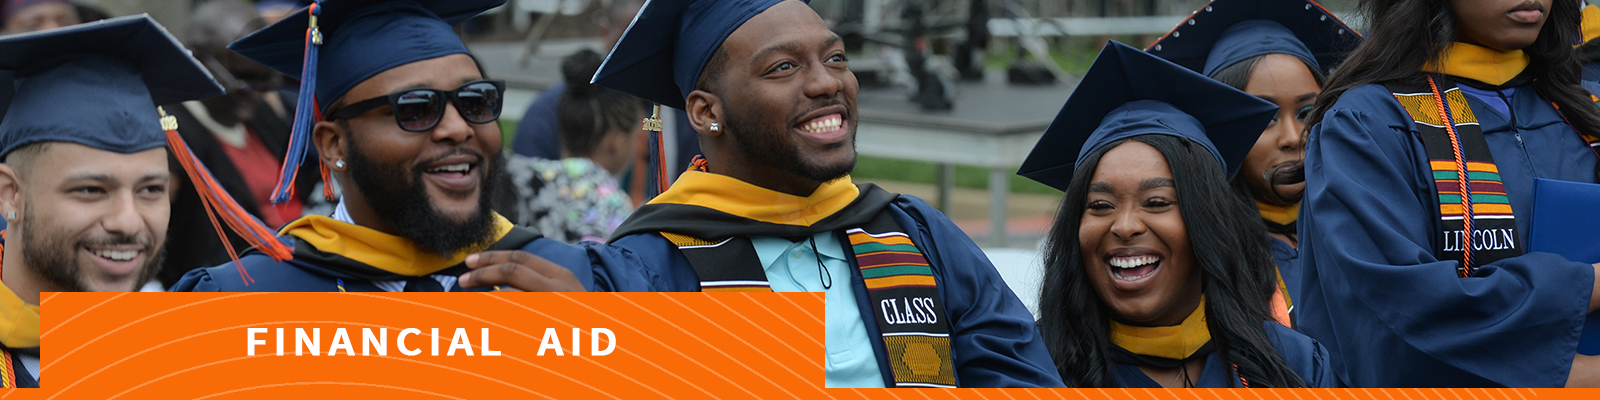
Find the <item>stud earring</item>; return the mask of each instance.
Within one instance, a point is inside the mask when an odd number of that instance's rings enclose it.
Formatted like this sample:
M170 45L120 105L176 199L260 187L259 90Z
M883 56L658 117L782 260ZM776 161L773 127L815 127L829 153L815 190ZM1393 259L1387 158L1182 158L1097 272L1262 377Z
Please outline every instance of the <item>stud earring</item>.
M7 212L6 217L7 221L16 219L15 218L15 212L13 211L9 211L11 212Z
M715 132L720 131L720 127L718 123L714 122L712 122L711 124L710 122L709 130Z
M334 164L336 168L340 168L341 169L345 167L345 163L341 158L340 160L336 160Z

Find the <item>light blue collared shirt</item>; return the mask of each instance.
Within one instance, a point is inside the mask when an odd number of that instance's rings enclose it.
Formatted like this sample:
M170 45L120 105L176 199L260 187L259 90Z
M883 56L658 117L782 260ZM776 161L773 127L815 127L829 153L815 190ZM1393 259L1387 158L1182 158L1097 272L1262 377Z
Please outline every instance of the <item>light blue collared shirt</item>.
M813 252L811 241L791 242L787 239L771 237L750 237L764 270L774 292L824 292L826 300L825 322L826 342L825 387L882 388L884 384L873 347L852 288L853 275L843 247L831 231L812 235L817 251ZM819 251L828 275L819 272L817 255ZM825 279L830 274L832 279L830 286L824 287Z

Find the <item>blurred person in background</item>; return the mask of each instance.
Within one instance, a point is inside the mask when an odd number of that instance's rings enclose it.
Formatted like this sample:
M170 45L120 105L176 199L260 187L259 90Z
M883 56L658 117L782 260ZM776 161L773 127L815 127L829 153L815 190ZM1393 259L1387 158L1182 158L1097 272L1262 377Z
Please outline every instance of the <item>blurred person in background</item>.
M0 34L10 34L53 29L77 24L84 21L81 17L75 4L67 0L3 0L4 4L0 4L0 19L4 24L4 28L0 30Z
M511 148L519 155L548 159L561 158L560 131L558 124L558 108L568 83L561 82L551 86L541 93L528 108L518 126ZM697 135L683 110L663 108L662 112L665 155L668 179L674 179L686 169L695 155L701 154ZM624 33L643 4L644 0L612 0L606 5L603 18L598 21L602 53L609 53ZM641 202L645 185L644 171L648 170L648 152L638 152L637 157L642 158L631 164L634 168L627 174L624 188L630 193L636 202ZM641 136L640 148L646 147ZM618 178L624 178L623 173L617 171Z
M588 83L602 62L602 55L585 48L564 59L562 67L566 82L558 108L561 151L560 160L509 155L506 170L515 187L517 197L514 223L534 228L546 237L569 243L585 240L603 242L615 228L622 223L635 207L632 200L620 187L616 177L628 168L639 152L637 144L642 132L642 121L649 111L649 104L635 97Z
M230 41L265 26L253 7L241 0L210 0L199 5L195 10L185 43L226 89L226 95L165 106L166 111L179 120L179 132L196 156L209 167L220 186L236 199L243 208L272 228L280 227L301 216L302 203L310 196L322 194L311 189L321 179L315 168L302 168L295 182L295 194L287 204L272 205L269 197L275 187L289 141L290 128L288 122L272 112L260 93L274 91L283 82L280 74L225 47ZM226 248L217 236L201 205L201 200L192 183L180 178L175 188L166 262L158 276L163 287L173 285L186 271L230 262ZM232 247L239 250L248 247L242 237L230 235Z
M266 24L270 24L275 23L294 12L306 8L312 2L305 0L261 0L256 3L257 11Z

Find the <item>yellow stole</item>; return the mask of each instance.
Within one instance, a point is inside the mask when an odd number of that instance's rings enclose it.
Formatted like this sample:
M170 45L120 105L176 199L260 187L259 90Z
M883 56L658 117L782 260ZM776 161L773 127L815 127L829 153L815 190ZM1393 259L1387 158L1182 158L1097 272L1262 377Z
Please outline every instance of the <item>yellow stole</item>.
M1584 7L1581 11L1582 36L1583 38L1582 42L1586 44L1590 41L1600 37L1600 7L1591 4Z
M1110 325L1112 343L1123 349L1135 354L1178 360L1187 359L1212 339L1205 321L1205 301L1203 297L1195 310L1181 323L1175 326L1145 327L1127 325L1111 320Z
M1256 203L1259 212L1263 219L1282 225L1287 225L1297 221L1300 204L1297 203L1291 206L1285 207L1268 204L1257 200Z
M40 327L39 305L28 304L18 297L8 286L0 284L0 343L9 348L34 348L39 347Z
M1438 63L1430 63L1423 67L1423 71L1437 73L1470 79L1496 86L1504 84L1522 72L1530 63L1531 57L1521 50L1502 52L1484 47L1462 42L1455 42L1443 51Z
M40 307L35 304L29 304L24 301L10 288L4 284L0 284L0 344L12 349L23 348L39 348L40 326ZM5 231L0 230L0 239L5 238ZM4 251L4 246L0 243L0 252Z
M419 249L410 240L357 225L341 222L325 216L315 215L301 218L284 227L279 234L296 236L323 252L337 254L355 261L396 274L415 277L428 275L461 263L472 252L466 251L444 258ZM493 215L494 240L498 240L511 231L513 224L497 213Z
M859 195L859 190L848 176L824 183L809 196L801 197L770 190L723 175L692 170L683 173L668 190L651 200L648 204L668 204L691 205L709 208L748 219L775 224L809 226L843 209L854 201Z

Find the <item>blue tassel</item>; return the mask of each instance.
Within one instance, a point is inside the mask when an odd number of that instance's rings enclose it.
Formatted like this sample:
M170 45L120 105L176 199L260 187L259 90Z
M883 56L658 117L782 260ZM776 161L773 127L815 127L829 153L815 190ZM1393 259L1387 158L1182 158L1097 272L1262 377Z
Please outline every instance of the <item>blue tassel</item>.
M294 183L300 169L306 158L312 129L321 119L319 106L315 97L316 81L316 71L319 49L323 38L318 26L321 0L316 0L309 8L310 18L306 36L306 47L301 76L301 81L289 145L285 156L280 178L271 198L272 204L283 204L289 202L294 190Z
M648 151L649 155L647 171L640 171L646 183L644 199L646 203L666 190L668 186L663 137L663 123L660 116L660 105L654 105L651 116L643 120L643 129L648 133Z

